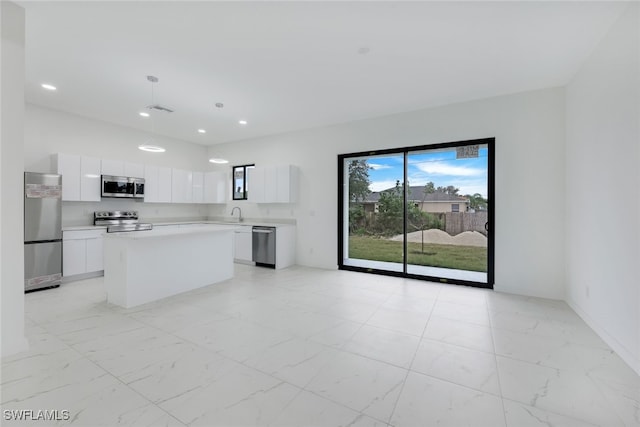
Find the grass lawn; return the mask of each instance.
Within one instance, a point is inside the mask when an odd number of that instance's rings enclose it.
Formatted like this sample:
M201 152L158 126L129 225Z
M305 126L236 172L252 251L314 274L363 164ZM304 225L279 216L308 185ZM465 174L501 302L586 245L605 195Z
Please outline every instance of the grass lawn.
M422 244L409 242L408 247L408 264L465 270L483 272L487 272L487 248L479 247L430 244L424 244L424 253L422 253ZM363 236L349 236L349 258L403 263L403 242L392 241L375 237Z

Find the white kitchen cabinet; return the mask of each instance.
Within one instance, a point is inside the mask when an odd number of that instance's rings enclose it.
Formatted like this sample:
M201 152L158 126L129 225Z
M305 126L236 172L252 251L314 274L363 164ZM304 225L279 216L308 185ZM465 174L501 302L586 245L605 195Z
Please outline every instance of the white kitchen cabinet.
M77 201L81 200L81 192L80 188L81 184L81 161L79 155L73 155L58 153L55 159L56 173L62 175L62 201Z
M276 166L276 203L293 203L297 202L298 184L298 171L296 167L291 165Z
M86 156L64 154L58 153L55 158L56 173L62 175L62 201L100 201L100 176L101 172L100 167L100 159Z
M148 203L171 203L171 187L172 177L170 168L146 165L144 169L145 187L145 194L144 201Z
M101 173L104 175L121 176L125 176L124 169L124 161L121 160L103 159L101 161Z
M263 203L267 202L265 192L266 187L265 176L265 167L255 167L247 170L248 178L247 176L248 190L248 201L256 203Z
M219 171L204 172L204 198L203 196L204 203L226 203L228 200L228 186L227 173Z
M273 203L277 201L277 168L274 166L264 167L264 195L265 203Z
M172 203L193 203L193 175L191 171L189 171L178 169L172 169Z
M204 172L198 172L194 171L192 174L192 193L193 191L192 200L193 203L204 203Z
M294 165L282 165L280 166L270 166L256 167L249 170L249 181L250 185L249 194L249 201L257 203L295 203L297 199L298 184L297 169Z
M106 159L102 159L101 164L102 175L124 176L127 177L144 178L144 165L142 164L128 162L121 160Z
M103 270L103 239L102 234L106 231L103 229L89 230L67 231L63 231L63 276L67 277L81 274L98 272Z
M165 167L158 167L158 202L163 203L170 203L172 200L172 173L171 168Z
M252 264L252 226L243 226L235 232L234 260L234 261L239 263Z
M81 156L80 199L83 201L101 201L101 190L100 159L86 156Z
M292 225L289 226L280 226L276 228L276 264L275 268L278 269L286 268L296 264L296 227Z
M63 276L71 276L86 273L86 244L85 240L65 240L63 242Z
M129 177L140 178L144 178L144 166L145 165L136 163L124 162L124 175L122 176Z
M100 271L104 269L103 254L103 236L96 237L85 239L86 247L86 272L93 272Z
M159 182L158 167L156 166L146 165L144 171L145 186L144 187L144 202L151 203L158 202L159 196Z

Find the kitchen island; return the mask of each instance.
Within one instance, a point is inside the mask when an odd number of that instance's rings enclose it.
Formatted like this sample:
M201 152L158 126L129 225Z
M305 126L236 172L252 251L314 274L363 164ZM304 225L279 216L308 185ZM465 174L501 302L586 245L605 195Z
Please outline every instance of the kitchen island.
M145 231L110 233L104 235L104 279L109 303L128 308L143 304L233 278L233 261L234 233L237 227L230 225L203 225L195 227L164 229L156 229Z

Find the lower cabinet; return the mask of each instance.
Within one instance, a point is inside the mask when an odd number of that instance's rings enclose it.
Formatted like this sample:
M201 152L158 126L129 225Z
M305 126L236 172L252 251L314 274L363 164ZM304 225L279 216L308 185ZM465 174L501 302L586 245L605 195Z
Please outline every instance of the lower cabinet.
M236 230L235 235L234 260L240 263L252 263L252 226L242 226L240 229Z
M103 271L103 239L102 234L106 231L102 229L98 230L89 230L63 231L63 276L67 277L82 274Z
M63 239L63 276L71 276L86 273L86 243L84 239L80 240L70 239ZM63 233L64 236L67 233Z
M103 255L103 237L102 236L98 237L90 238L85 240L86 244L86 272L91 272L100 271L104 269Z

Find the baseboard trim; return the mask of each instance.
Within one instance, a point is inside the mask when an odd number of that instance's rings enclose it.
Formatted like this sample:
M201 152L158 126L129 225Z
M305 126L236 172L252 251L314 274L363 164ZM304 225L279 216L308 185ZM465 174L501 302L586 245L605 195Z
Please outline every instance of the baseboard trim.
M80 274L75 275L71 276L63 276L62 279L62 284L73 282L86 279L103 276L105 271L101 270L99 271Z
M582 319L590 327L601 337L606 344L610 346L615 353L619 355L626 364L640 376L640 360L635 356L623 345L596 322L583 310L573 301L569 299L564 300Z

